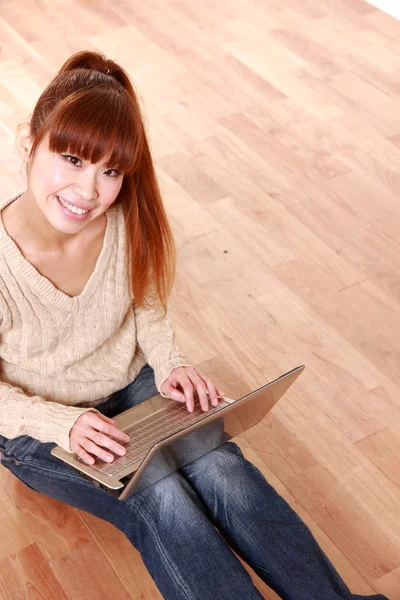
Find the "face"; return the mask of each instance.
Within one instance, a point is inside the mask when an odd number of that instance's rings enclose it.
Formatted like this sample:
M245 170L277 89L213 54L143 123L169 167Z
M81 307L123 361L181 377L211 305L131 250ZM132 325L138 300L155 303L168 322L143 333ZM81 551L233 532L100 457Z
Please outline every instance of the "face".
M111 165L100 163L93 164L78 157L64 153L58 154L50 151L48 145L48 136L37 147L33 157L29 158L27 173L27 192L37 208L41 211L50 224L61 233L71 234L79 232L91 222L104 214L117 198L123 182L123 174L113 169Z

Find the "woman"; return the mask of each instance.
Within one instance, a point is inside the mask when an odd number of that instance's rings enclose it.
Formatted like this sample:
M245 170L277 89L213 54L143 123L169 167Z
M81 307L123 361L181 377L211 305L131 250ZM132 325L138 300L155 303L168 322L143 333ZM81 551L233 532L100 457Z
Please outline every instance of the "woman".
M138 551L165 599L255 599L262 598L231 549L235 550L282 598L293 600L362 599L351 594L302 521L233 443L227 443L153 485L123 501L94 486L49 453L56 443L92 465L96 457L111 462L115 455L124 455L128 439L111 417L159 393L185 403L193 411L195 389L203 410L216 405L223 392L204 374L186 363L175 343L166 305L173 280L175 263L174 244L163 207L136 95L127 74L119 65L92 51L72 55L40 97L30 120L18 128L17 145L27 165L27 189L0 203L0 307L1 320L0 446L3 464L30 488L106 519L123 531Z

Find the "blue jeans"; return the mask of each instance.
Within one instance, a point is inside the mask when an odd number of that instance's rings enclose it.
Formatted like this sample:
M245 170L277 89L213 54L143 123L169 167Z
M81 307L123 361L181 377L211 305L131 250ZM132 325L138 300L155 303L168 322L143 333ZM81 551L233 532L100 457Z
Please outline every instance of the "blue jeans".
M1 463L30 488L108 521L121 530L140 553L145 564L164 598L171 600L258 600L262 597L231 548L246 561L263 580L282 598L289 600L367 600L365 596L352 595L303 522L282 497L272 488L258 469L244 458L238 446L228 442L160 481L122 501L95 486L49 453L54 443L42 443L28 436L10 439L0 436ZM134 381L98 408L104 414L111 417L156 394L153 371L147 364ZM385 600L384 595L373 595L370 599Z

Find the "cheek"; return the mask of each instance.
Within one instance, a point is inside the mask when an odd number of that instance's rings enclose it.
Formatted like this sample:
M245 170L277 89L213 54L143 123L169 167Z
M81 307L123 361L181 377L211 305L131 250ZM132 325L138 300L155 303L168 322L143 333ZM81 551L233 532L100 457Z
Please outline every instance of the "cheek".
M65 183L65 173L61 166L57 165L52 161L38 160L34 164L30 174L31 182L32 183L43 192L51 193L56 192L62 188Z
M68 183L69 179L68 173L65 165L61 161L56 159L56 157L52 157L52 159L49 163L45 175L45 179L49 186L53 186L59 189Z
M61 170L62 169L56 169L54 170L48 174L48 180L49 184L58 188L62 186L65 181L65 176Z
M116 199L119 193L122 186L122 179L114 180L111 179L110 181L106 181L102 183L100 191L100 196L103 206L109 207Z

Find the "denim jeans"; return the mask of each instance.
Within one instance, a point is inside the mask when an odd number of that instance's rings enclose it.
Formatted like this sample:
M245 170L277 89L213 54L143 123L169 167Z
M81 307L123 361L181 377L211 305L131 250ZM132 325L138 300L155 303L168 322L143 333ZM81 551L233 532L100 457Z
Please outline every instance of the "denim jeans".
M231 548L282 598L289 600L367 600L366 596L352 595L303 522L282 497L272 488L258 469L244 458L238 446L228 442L158 482L122 501L95 486L49 453L54 443L42 443L28 436L10 439L0 436L1 463L30 488L108 521L121 530L140 553L145 564L164 598L171 600L256 600L262 597ZM110 418L156 394L153 371L147 364L134 381L97 408ZM373 595L370 599L385 600L384 595Z

